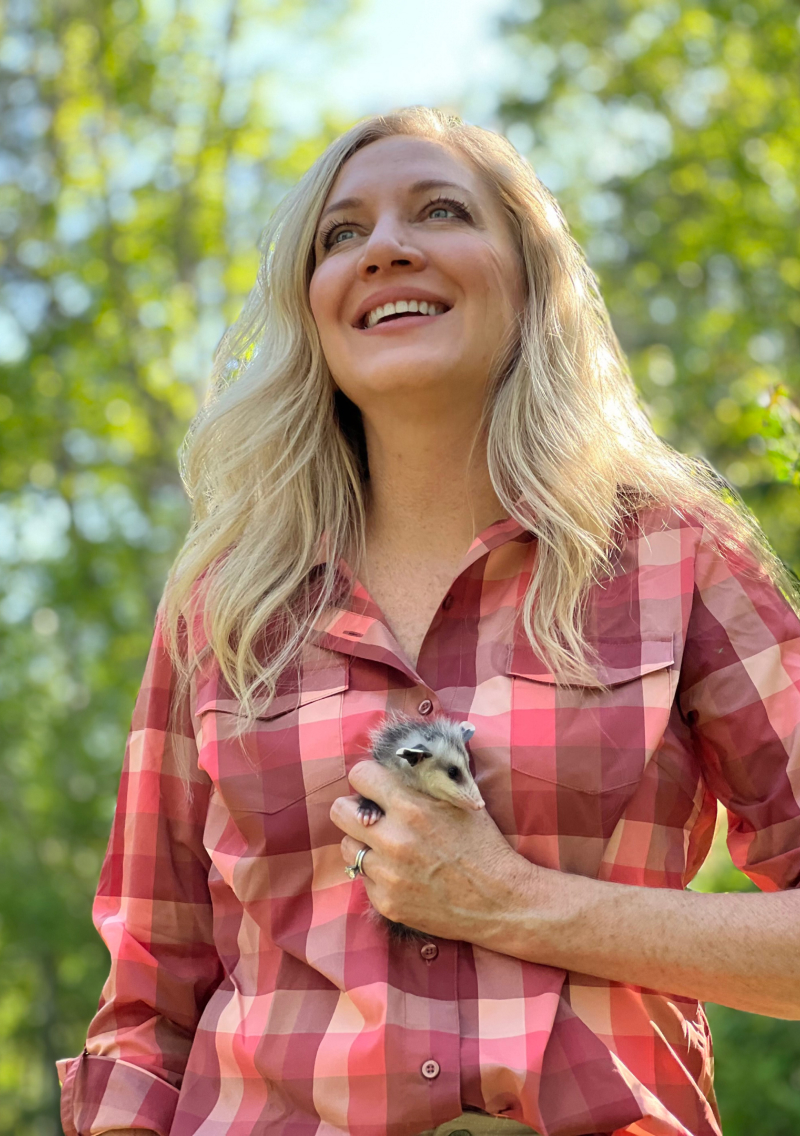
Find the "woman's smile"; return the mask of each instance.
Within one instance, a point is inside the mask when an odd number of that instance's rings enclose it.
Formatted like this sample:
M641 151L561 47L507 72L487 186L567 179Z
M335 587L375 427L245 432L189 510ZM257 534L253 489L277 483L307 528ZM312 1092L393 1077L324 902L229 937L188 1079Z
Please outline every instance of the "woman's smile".
M368 334L383 333L396 333L422 327L442 317L446 312L431 314L416 313L409 311L403 314L390 314L377 318L375 323L360 329Z
M394 286L371 293L360 305L352 322L354 327L361 329L368 329L385 320L397 321L400 317L407 319L419 313L424 317L431 318L444 314L453 306L447 299L440 295L425 291L420 287L408 287Z

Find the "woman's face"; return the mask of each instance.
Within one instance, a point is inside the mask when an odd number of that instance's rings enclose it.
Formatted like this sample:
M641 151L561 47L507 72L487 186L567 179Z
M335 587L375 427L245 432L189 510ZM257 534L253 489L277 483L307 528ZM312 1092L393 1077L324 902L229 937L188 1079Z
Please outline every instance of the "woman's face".
M392 395L415 396L413 405L423 409L432 403L461 412L481 406L492 362L524 302L524 286L519 256L506 217L496 197L468 161L439 143L410 136L396 136L370 143L345 162L324 204L315 240L316 265L308 294L326 359L336 384L365 414ZM400 302L400 311L381 311L385 304Z

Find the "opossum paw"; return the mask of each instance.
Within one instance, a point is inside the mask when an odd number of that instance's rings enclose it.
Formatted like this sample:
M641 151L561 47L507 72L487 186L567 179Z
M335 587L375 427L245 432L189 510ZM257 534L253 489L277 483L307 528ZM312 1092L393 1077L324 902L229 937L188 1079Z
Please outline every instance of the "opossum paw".
M383 811L377 803L364 798L362 798L357 809L356 815L359 821L365 826L373 825L383 814Z

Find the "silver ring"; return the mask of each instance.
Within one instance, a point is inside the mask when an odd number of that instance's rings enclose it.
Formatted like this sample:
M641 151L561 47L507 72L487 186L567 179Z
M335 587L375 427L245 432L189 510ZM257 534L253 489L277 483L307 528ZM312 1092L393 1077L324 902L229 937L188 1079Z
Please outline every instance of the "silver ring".
M357 852L354 865L346 866L344 870L349 879L353 880L359 875L365 875L362 865L364 857L369 850L369 846L364 846Z

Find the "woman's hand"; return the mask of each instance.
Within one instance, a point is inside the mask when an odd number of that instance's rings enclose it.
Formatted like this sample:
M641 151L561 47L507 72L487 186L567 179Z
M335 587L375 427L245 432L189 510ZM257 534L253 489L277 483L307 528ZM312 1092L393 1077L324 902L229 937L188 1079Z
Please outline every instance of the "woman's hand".
M356 817L357 797L340 797L332 805L331 818L346 834L341 843L343 862L352 864L359 849L366 844L371 849L364 857L365 886L372 905L384 916L438 937L466 941L489 947L502 940L504 926L531 905L536 867L512 850L485 809L465 811L404 787L389 771L369 759L354 766L348 780L357 792L379 804L386 814L370 827L364 827Z

